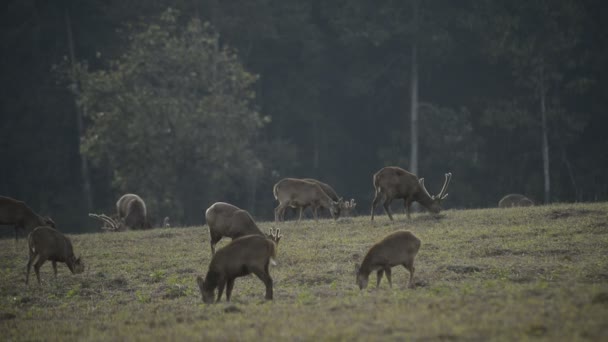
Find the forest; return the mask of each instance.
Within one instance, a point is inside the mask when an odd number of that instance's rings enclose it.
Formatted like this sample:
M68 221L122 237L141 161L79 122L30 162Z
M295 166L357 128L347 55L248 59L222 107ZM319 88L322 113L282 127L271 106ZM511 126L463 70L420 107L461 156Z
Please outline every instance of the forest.
M446 172L454 174L444 209L496 207L502 195L521 192L538 203L606 201L608 197L608 136L604 133L608 124L608 28L604 19L608 4L598 0L427 1L213 0L140 1L128 0L47 1L9 0L1 4L0 115L0 195L21 199L41 214L51 216L62 230L74 232L98 230L98 224L86 215L91 212L113 212L116 201L123 193L136 193L145 199L154 226L170 215L174 225L202 225L205 209L217 201L227 201L246 209L258 219L271 219L276 204L271 187L283 177L315 178L331 184L342 197L356 199L358 213L368 215L374 192L371 176L384 166L397 165L425 178L430 193L438 192Z

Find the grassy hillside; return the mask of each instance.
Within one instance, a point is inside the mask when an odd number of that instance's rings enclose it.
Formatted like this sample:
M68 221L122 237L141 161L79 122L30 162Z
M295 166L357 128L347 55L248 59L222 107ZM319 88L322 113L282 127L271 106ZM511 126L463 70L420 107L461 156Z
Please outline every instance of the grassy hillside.
M29 287L24 285L27 256L25 240L20 240L17 250L12 239L0 240L0 335L7 340L139 340L157 339L186 340L277 340L375 340L485 340L491 337L512 340L535 338L570 341L579 339L604 340L608 339L608 203L566 204L529 208L446 211L437 220L426 214L416 214L410 222L401 214L391 223L383 213L371 224L368 216L331 221L327 220L280 224L284 237L279 245L278 265L270 268L275 286L275 301L264 302L264 284L253 276L237 279L231 304L203 305L195 281L196 275L205 273L210 257L208 227L73 235L76 254L82 254L88 267L84 274L72 276L64 265L60 265L58 280L53 280L51 263L44 264L41 274L43 285L38 287L33 272ZM393 288L384 280L379 289L375 289L375 275L370 276L370 289L361 292L355 285L354 263L360 260L373 242L396 229L409 229L423 241L416 263L416 290L406 289L408 272L400 266L393 269ZM269 221L259 224L264 230L277 226Z

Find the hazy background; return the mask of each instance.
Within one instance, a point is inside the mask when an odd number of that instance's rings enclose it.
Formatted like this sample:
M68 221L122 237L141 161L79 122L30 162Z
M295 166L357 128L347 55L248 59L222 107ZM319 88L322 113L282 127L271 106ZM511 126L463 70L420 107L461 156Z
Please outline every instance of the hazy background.
M116 199L125 192L135 192L146 200L153 222L158 225L168 215L176 225L202 224L205 209L216 200L228 201L250 211L258 219L271 219L275 205L271 186L282 177L315 177L332 185L341 196L358 200L358 214L368 214L373 193L372 174L387 164L411 169L411 98L413 69L417 74L419 131L417 172L431 193L439 192L445 171L454 174L445 208L470 208L495 206L503 194L521 192L539 203L607 200L608 196L608 114L608 28L605 23L608 3L599 0L423 1L318 0L150 1L121 0L53 1L11 0L0 5L0 76L0 194L23 200L39 213L52 216L62 231L88 231L100 226L85 215L89 212L113 212ZM547 163L543 169L542 112L546 118Z

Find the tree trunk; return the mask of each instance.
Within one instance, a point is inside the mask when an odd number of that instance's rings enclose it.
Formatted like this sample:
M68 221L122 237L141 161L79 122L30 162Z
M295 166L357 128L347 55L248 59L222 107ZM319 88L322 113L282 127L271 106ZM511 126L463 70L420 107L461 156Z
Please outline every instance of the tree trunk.
M65 9L65 17L67 36L72 72L72 82L74 82L73 90L75 95L75 99L78 99L80 95L80 84L76 75L74 43L72 31L70 15L67 6ZM83 154L79 152L80 155L80 167L82 182L83 199L86 207L86 211L89 213L92 208L92 203L91 186L88 163L87 159ZM75 107L78 135L78 142L79 150L80 152L80 145L81 139L84 133L84 128L83 117L86 112L86 108L82 107L75 100Z
M410 145L411 149L410 156L410 172L418 175L418 106L418 75L417 52L418 11L418 1L414 0L413 4L414 26L414 37L412 45L411 66L411 84L410 88L411 92L411 111L410 124L411 136Z
M550 202L550 174L549 153L548 134L546 106L546 93L545 84L544 69L544 65L541 65L540 74L540 101L541 117L542 139L542 154L543 164L544 186L544 203L547 204Z

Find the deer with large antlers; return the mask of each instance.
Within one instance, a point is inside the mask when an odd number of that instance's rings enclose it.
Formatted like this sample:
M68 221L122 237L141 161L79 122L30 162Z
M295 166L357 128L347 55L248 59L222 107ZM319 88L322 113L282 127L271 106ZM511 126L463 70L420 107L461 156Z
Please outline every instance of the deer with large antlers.
M114 231L120 231L128 229L147 229L151 227L147 217L147 210L146 205L142 198L135 194L125 194L117 201L116 205L117 215L113 217L108 216L104 214L96 214L90 213L88 216L104 222L103 230Z
M248 235L258 235L263 236L271 240L277 245L282 236L279 229L275 230L271 228L268 234L263 233L258 227L251 216L248 212L231 204L223 202L216 202L207 209L205 213L206 221L209 227L211 251L212 255L215 254L215 246L224 236L233 239Z
M379 202L383 201L384 210L392 221L393 219L390 210L390 204L395 199L403 199L408 220L410 218L410 206L415 201L431 212L436 214L442 210L440 202L448 196L447 190L452 177L451 173L445 173L445 181L441 190L438 195L434 196L430 195L424 184L424 178L418 179L417 176L399 167L390 166L383 168L373 175L373 182L375 189L375 196L373 200L371 211L371 219L373 222L374 216L374 211Z

